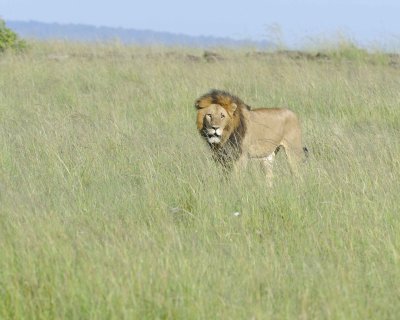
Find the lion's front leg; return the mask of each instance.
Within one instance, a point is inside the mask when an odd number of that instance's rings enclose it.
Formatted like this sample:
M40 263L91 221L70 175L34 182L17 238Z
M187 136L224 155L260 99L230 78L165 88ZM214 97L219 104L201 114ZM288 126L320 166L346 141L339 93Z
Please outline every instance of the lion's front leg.
M248 160L248 155L244 153L243 154L242 153L236 162L235 161L234 167L234 171L236 176L238 176L242 170L243 171L247 166Z

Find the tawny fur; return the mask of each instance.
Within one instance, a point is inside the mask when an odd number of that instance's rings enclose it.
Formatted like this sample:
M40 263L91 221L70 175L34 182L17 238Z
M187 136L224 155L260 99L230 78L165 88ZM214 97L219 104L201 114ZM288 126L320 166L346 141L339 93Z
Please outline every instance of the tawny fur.
M291 110L284 108L263 108L253 110L239 98L225 91L217 90L212 90L196 100L195 105L197 112L197 127L200 133L208 143L215 159L227 167L236 166L237 168L244 167L249 159L262 160L261 163L266 163L267 175L271 176L273 157L282 146L285 150L291 168L294 173L298 173L298 165L307 149L303 148L301 130L298 118ZM220 136L216 133L223 131Z

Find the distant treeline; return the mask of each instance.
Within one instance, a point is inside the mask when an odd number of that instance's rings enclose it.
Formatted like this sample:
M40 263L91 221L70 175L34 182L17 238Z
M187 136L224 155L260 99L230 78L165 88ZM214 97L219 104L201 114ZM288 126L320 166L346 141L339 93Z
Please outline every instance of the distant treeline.
M23 21L13 21L7 20L7 25L22 37L45 40L57 39L77 41L120 41L126 44L148 44L177 45L199 47L208 47L219 46L230 47L251 46L259 48L268 48L273 44L268 41L237 40L229 38L204 36L193 36L163 32L159 32L148 30L142 30L119 28L105 27L101 27L79 24L69 24L47 23L32 21L27 22Z

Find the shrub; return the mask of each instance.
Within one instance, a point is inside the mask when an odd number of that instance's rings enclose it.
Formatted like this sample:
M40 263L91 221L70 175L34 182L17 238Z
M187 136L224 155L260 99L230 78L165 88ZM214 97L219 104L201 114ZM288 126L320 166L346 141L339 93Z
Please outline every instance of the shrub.
M0 52L3 52L8 49L17 50L15 51L20 51L26 48L26 42L23 40L19 39L18 35L10 29L6 27L4 20L0 19Z

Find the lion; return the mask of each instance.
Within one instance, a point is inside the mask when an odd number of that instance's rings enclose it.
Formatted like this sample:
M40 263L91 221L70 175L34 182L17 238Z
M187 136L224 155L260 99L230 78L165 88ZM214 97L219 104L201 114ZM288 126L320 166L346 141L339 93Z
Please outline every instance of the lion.
M286 108L267 108L253 109L236 96L225 91L213 89L196 100L195 105L197 112L197 129L209 146L215 160L221 163L224 167L229 169L233 166L237 171L246 167L248 160L255 160L261 163L266 172L267 181L271 183L274 159L279 150L283 148L287 156L290 168L293 174L298 175L299 165L303 157L308 155L308 149L302 145L302 135L299 120L294 112Z

